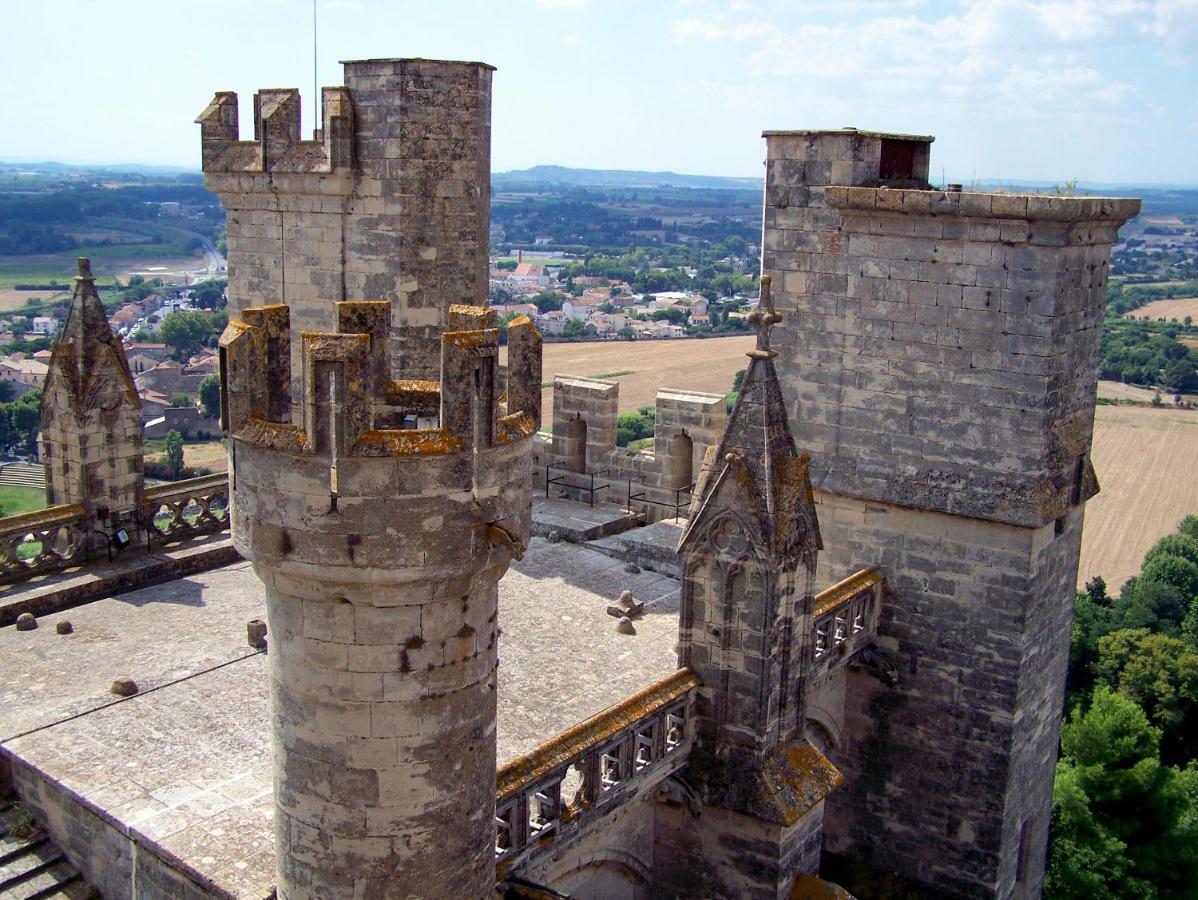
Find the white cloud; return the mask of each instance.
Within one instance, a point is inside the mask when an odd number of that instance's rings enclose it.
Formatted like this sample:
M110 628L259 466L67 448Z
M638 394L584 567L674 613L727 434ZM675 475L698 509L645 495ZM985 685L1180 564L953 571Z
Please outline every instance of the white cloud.
M1165 22L1180 23L1198 18L1198 0L1044 0L973 0L958 12L931 17L914 13L888 14L849 23L832 18L818 24L808 18L793 26L777 15L768 20L716 13L684 17L672 22L673 39L678 43L717 42L745 45L743 61L750 73L763 80L790 79L808 89L833 82L837 91L874 104L901 103L913 107L949 107L965 116L1013 113L1034 117L1058 117L1095 112L1139 113L1154 106L1133 86L1103 74L1096 66L1105 42L1138 35L1145 40L1164 40Z

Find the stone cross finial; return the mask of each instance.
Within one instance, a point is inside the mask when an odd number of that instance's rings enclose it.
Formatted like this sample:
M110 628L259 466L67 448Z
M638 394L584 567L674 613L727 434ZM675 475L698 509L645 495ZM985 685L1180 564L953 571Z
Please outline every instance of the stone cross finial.
M757 329L757 342L755 350L750 351L747 355L753 358L771 358L777 356L777 352L771 349L769 343L769 330L776 324L782 320L782 316L774 308L771 295L771 276L763 275L760 280L759 302L756 309L749 315L748 320Z

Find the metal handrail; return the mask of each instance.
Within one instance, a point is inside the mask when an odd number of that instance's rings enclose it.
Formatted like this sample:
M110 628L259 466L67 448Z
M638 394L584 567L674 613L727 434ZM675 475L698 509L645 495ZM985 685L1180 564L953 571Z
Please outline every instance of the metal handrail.
M676 489L668 488L661 488L640 480L628 479L628 486L626 510L633 514L632 502L639 502L674 510L674 518L680 518L682 509L690 505L693 494L694 486L693 482L685 487ZM650 499L648 495L648 490L670 491L674 493L674 503ZM633 484L642 485L646 490L633 494ZM684 502L680 499L684 493L688 499Z
M577 472L560 463L549 463L546 467L546 498L551 497L551 486L558 485L589 493L589 505L594 506L596 492L610 487L610 483L595 484L596 476L611 474L609 469L603 469L590 472ZM579 475L585 478L589 478L589 486L571 485L565 475ZM551 478L550 472L553 468L565 473L559 477Z

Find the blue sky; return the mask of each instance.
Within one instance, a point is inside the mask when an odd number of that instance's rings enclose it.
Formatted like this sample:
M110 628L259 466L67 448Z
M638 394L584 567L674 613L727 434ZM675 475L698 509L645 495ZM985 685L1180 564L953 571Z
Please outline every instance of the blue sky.
M1198 0L978 0L969 3L902 0L318 0L320 84L340 84L340 59L399 56L475 59L496 65L492 164L496 170L550 164L759 176L765 129L843 126L934 134L933 170L955 180L1006 178L1050 181L1198 183ZM0 6L6 42L0 61L0 157L90 162L147 162L199 167L199 134L192 121L216 89L238 91L244 129L248 128L250 96L259 87L299 86L307 105L313 82L311 0L48 0L10 3Z

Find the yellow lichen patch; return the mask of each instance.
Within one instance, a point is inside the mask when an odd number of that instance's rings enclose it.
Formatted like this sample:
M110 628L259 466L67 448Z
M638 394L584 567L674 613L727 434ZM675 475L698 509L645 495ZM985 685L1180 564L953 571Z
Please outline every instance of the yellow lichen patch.
M237 440L260 447L295 453L312 453L312 444L302 425L272 422L261 418L253 418L243 425L233 436Z
M308 331L302 332L303 351L307 362L314 360L327 361L334 361L346 359L353 353L364 353L369 350L370 337L366 334L344 334Z
M770 755L762 771L761 788L769 795L769 800L783 825L791 826L844 782L843 774L817 749L806 742L786 747Z
M498 346L498 329L489 328L485 329L445 332L442 336L444 342L461 349L473 349L490 345Z
M491 307L461 304L451 304L449 308L448 326L446 330L454 332L490 328L494 326L496 315Z
M559 734L530 751L509 761L497 772L497 798L500 802L555 770L577 759L588 749L608 739L699 687L701 683L694 673L683 668Z
M822 591L816 595L814 602L813 615L821 616L844 604L863 591L872 588L880 582L882 577L878 570L870 568L861 570Z
M350 452L354 455L372 457L441 455L459 450L462 445L460 439L443 429L430 429L371 430L361 433Z
M537 431L536 424L525 412L521 411L497 418L495 430L495 443L504 443L513 442L529 437Z
M803 874L797 878L788 896L788 900L854 900L853 895L838 885L823 880L816 876Z
M440 382L431 380L410 380L393 380L388 382L385 388L385 402L389 405L417 412L435 411L439 407L440 399Z

